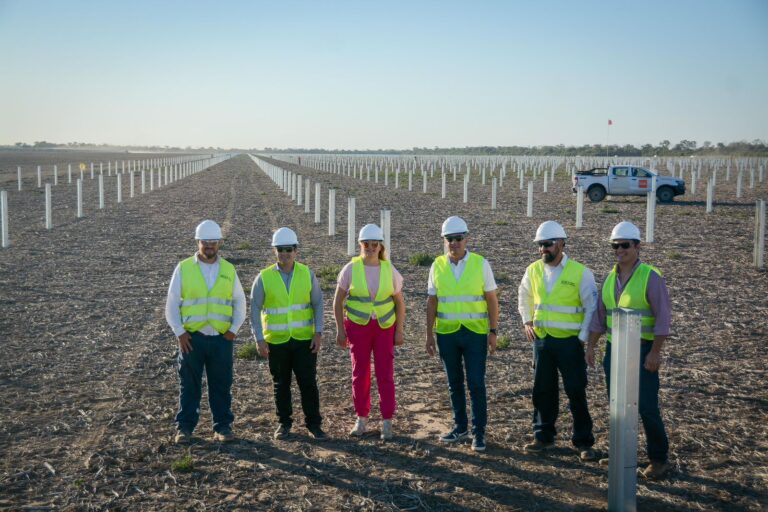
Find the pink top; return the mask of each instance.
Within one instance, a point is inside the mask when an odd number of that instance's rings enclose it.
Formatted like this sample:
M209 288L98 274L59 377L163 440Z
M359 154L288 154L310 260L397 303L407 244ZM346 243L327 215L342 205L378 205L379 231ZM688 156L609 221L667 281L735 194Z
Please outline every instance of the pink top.
M380 276L380 265L368 266L364 265L367 286L371 298L375 298L378 291ZM337 280L339 288L347 292L351 286L352 274L352 262L350 261L343 267L338 276ZM403 279L401 275L392 264L394 294L398 294L402 291Z

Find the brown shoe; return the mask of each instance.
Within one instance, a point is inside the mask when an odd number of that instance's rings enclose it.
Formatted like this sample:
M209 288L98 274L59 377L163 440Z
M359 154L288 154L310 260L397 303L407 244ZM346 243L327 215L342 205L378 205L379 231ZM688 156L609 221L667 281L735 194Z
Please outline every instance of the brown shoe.
M653 480L662 478L664 476L673 468L672 464L668 462L662 462L652 461L643 471L642 469L641 474L644 478Z
M591 462L597 460L597 455L594 449L590 447L582 447L577 449L579 452L579 457L581 461L586 462Z
M233 441L235 439L234 435L230 429L226 428L218 432L215 432L213 437L214 441L223 442L225 443Z
M526 444L524 447L524 451L530 453L541 453L547 450L554 448L556 442L543 442L537 439L532 443Z

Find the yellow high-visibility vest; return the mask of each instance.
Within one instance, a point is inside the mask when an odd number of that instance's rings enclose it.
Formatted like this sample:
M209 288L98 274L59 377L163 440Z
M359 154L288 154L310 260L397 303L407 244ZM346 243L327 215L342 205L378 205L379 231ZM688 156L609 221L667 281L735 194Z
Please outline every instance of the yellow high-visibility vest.
M641 339L649 341L654 340L655 318L646 297L647 286L651 273L654 272L661 276L660 270L648 264L640 263L624 287L619 300L618 307L631 309L641 313ZM617 267L615 266L607 277L602 287L602 299L606 309L607 339L611 343L612 333L612 310L617 307L615 299L615 291L617 276Z
M437 291L437 314L435 326L435 331L440 334L449 334L457 331L463 326L472 331L479 334L487 334L489 329L488 307L485 297L483 272L484 258L474 253L470 253L464 269L458 282L455 277L447 256L443 255L436 258L434 265L434 280Z
M531 281L534 303L534 314L533 319L534 331L540 339L547 335L557 338L567 338L579 335L585 312L579 293L581 281L583 277L585 266L569 258L566 263L558 279L554 284L550 293L547 293L546 285L544 279L544 261L540 259L529 266L527 270Z
M394 300L392 296L394 292L392 263L386 260L380 260L380 267L379 286L376 296L371 299L366 280L364 264L361 257L353 257L352 262L352 275L351 284L345 306L348 318L355 323L362 325L367 325L374 311L380 328L388 328L394 324L396 320Z
M206 325L210 325L221 334L227 333L231 325L233 313L233 290L235 283L236 275L234 266L223 258L219 257L219 271L213 288L209 291L203 274L194 256L182 261L180 266L181 278L181 303L180 310L182 322L186 331L191 332L199 331Z
M280 344L288 342L292 338L298 340L311 340L314 333L314 311L311 305L311 292L312 284L310 271L306 265L295 262L289 290L287 290L278 267L274 264L261 271L261 279L264 286L264 302L261 312L261 318L265 342L273 344Z

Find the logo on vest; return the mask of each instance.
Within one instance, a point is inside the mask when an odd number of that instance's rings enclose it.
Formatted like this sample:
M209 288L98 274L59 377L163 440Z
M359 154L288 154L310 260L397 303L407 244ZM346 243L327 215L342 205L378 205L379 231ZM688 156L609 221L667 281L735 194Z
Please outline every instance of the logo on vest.
M562 279L561 284L566 285L573 287L575 287L577 286L576 283L570 281L564 280L563 281Z

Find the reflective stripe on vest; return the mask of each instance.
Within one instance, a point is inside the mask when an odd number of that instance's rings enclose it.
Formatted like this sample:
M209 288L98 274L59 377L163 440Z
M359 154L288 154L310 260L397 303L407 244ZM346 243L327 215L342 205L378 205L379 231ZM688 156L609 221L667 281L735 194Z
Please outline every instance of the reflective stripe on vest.
M223 258L219 257L219 271L213 287L209 291L206 282L199 265L194 256L182 261L180 266L181 278L181 297L180 312L183 325L187 332L197 332L207 325L211 325L217 332L224 334L230 329L233 312L233 291L236 275L234 266Z
M437 312L435 326L435 332L442 334L449 334L457 331L463 326L472 331L479 334L487 334L489 329L488 310L484 289L484 278L483 273L484 257L471 252L458 282L457 282L447 255L442 255L435 259L434 268L434 280L437 291Z
M547 293L544 278L544 260L538 260L528 267L528 274L531 280L534 303L534 313L533 320L534 330L537 336L542 338L548 335L557 338L567 338L579 335L584 317L585 309L582 304L580 296L580 286L585 267L569 257L559 277L553 286L551 292Z
M261 317L264 336L266 342L272 344L280 344L288 342L292 338L298 340L310 340L314 333L314 311L311 306L311 274L307 266L295 261L289 290L287 290L279 268L274 264L261 271L261 278L264 289L264 302L261 312Z
M606 309L607 338L610 343L612 336L612 311L617 307L631 309L641 314L641 339L650 341L654 339L655 318L646 297L647 285L651 272L655 272L661 277L661 272L653 266L641 263L634 272L623 289L617 306L615 299L615 291L617 276L617 270L615 266L604 282L602 292L602 299Z
M394 292L392 264L387 260L380 260L379 287L375 298L371 298L367 285L364 263L361 257L353 257L352 262L352 278L348 296L346 300L345 309L349 320L361 325L366 325L370 320L373 312L375 312L377 321L381 328L389 328L396 322L394 300L392 296Z

